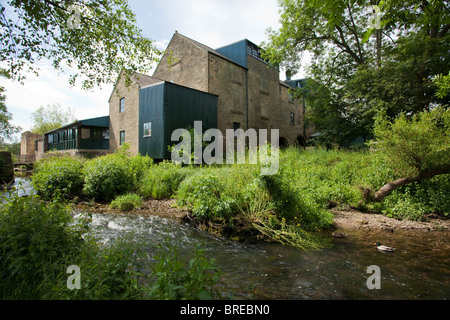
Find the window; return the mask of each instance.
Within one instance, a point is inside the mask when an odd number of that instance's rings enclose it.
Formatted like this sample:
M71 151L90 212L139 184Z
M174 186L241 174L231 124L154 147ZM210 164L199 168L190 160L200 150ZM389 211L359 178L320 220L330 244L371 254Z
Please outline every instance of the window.
M233 122L233 127L234 131L235 131L240 128L240 123L236 122Z
M123 145L125 142L125 131L120 131L120 145Z
M152 132L151 131L151 124L153 123L149 122L147 122L143 124L143 136L146 137L150 137Z
M54 140L54 139L53 135L48 135L48 143L52 144Z
M294 102L293 95L291 92L288 92L288 102L293 103Z
M103 139L102 132L103 134L103 130L101 129L92 129L92 138L97 140L102 139Z
M90 139L91 137L91 129L87 128L81 128L81 139Z
M121 98L120 101L119 112L121 113L125 111L125 98Z
M102 135L103 139L108 140L109 140L109 131L110 130L106 129L102 131Z
M290 115L290 124L293 125L295 124L295 118L294 113L291 112Z

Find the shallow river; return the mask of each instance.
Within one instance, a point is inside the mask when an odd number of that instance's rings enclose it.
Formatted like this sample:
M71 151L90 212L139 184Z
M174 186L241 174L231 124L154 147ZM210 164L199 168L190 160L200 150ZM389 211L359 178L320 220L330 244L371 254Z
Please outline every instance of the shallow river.
M221 271L220 290L224 298L255 299L450 299L450 245L448 232L397 231L392 233L384 231L371 232L355 230L343 239L334 239L332 247L318 251L303 251L276 243L239 243L217 237L200 230L189 224L154 216L146 217L130 215L93 214L92 231L103 242L111 242L121 236L130 234L148 244L149 255L154 252L154 245L169 237L178 245L182 254L190 252L194 245L202 241L205 245L207 258L214 258ZM377 265L381 271L380 289L368 289L366 280L372 275L366 271L369 265ZM379 252L372 244L377 241L396 248L394 253Z

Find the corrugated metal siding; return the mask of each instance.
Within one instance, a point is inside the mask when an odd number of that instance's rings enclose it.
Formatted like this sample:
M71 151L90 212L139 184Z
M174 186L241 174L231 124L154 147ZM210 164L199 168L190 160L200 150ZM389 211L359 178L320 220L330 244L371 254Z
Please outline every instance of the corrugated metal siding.
M174 130L182 128L194 127L194 121L202 121L202 127L203 131L212 128L217 128L217 96L212 94L184 87L171 83L165 83L164 104L165 134L165 146L177 144L177 142L171 142L171 135ZM170 154L166 146L165 151L165 158L170 158Z
M164 125L163 110L164 88L164 83L161 84L140 89L139 94L139 153L143 155L147 155L155 159L160 159L164 158ZM152 122L152 132L150 137L144 137L143 126L147 122Z
M102 116L104 117L100 117L82 120L80 121L83 126L102 127L109 128L109 116Z
M171 136L173 131L180 128L194 127L194 121L198 120L203 122L203 131L212 128L217 128L217 96L185 87L166 82L161 84L140 89L139 96L139 153L143 155L147 155L155 159L170 159L171 155L167 148L171 145L177 144L177 142L171 142ZM152 122L152 133L150 137L144 137L144 132L143 127L146 122Z
M218 52L229 59L241 66L248 68L247 59L247 40L243 40L223 47L215 50Z

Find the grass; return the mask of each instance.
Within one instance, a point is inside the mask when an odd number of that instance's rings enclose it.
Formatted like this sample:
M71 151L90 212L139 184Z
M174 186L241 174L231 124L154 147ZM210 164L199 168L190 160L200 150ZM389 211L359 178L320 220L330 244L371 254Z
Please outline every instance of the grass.
M236 223L253 228L274 240L304 248L315 247L317 231L329 229L334 219L329 207L350 205L361 210L372 210L397 218L419 220L427 213L436 212L448 215L450 206L450 197L447 191L450 187L450 175L444 175L402 187L391 194L380 203L365 203L361 191L366 189L377 190L386 183L397 178L381 154L365 150L355 151L333 150L303 150L295 148L288 148L280 152L278 174L262 176L260 165L245 165L179 166L167 161L155 165L149 157L133 156L122 153L102 157L77 164L77 172L84 180L83 193L78 196L113 199L110 206L125 211L140 207L143 199L160 199L175 198L178 205L188 208L197 220L219 224L227 228L237 228ZM48 174L50 185L57 190L67 190L67 182L70 178L55 180L52 174ZM117 180L123 185L126 179L127 184L118 188ZM41 184L46 186L46 180L41 177ZM61 161L57 160L54 165L61 166ZM53 172L50 165L47 172Z

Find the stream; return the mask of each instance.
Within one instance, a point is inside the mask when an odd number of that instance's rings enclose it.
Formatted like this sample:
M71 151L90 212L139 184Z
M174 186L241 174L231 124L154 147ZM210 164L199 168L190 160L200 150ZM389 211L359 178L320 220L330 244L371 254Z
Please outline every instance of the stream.
M260 242L256 243L239 243L216 236L200 230L193 225L157 216L146 217L129 214L92 214L91 231L103 243L113 242L119 237L129 235L145 243L150 255L155 252L155 246L169 236L179 248L181 256L189 254L194 246L200 242L204 244L206 258L214 258L216 265L221 269L221 279L217 285L224 299L319 299L360 300L385 299L390 300L431 299L446 300L450 298L450 250L449 233L442 231L427 232L423 231L397 231L393 232L358 230L347 232L348 237L333 239L333 246L319 251L304 251L277 243ZM368 289L367 280L373 274L367 272L367 266L377 265L381 271L380 289ZM372 244L377 241L396 248L394 253L379 252ZM31 190L28 180L18 178L15 184L22 183L25 193Z

